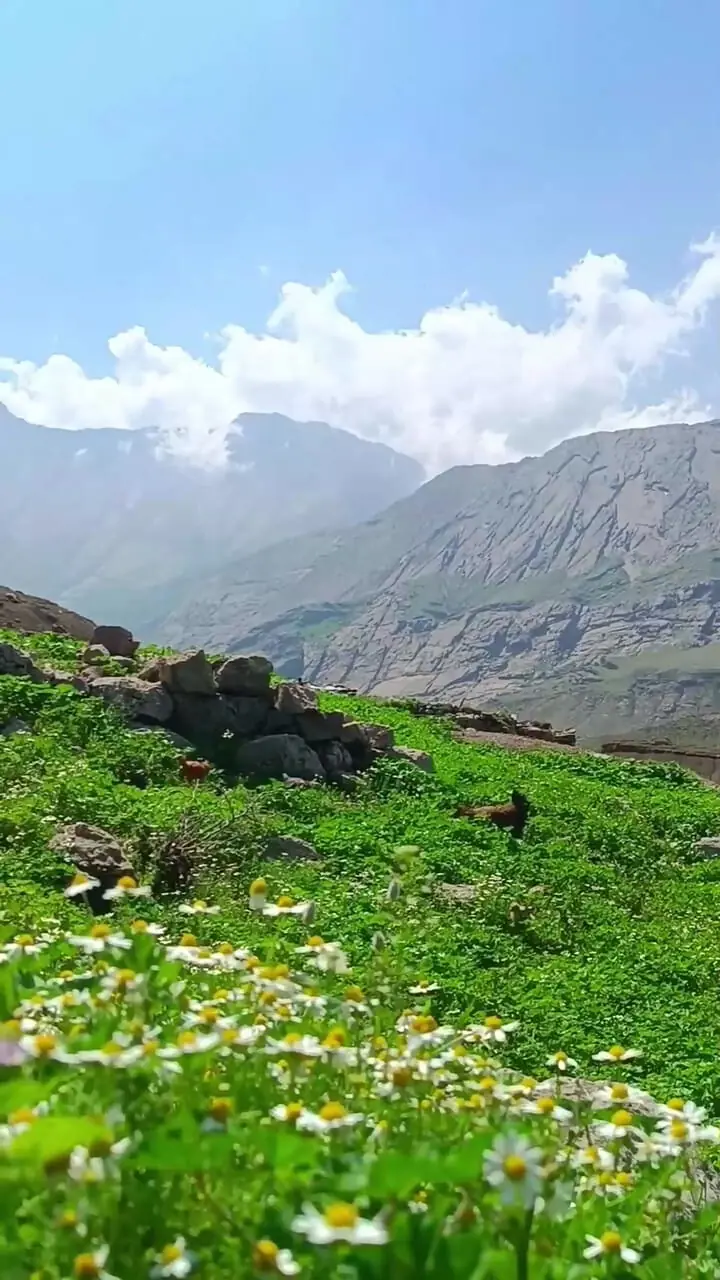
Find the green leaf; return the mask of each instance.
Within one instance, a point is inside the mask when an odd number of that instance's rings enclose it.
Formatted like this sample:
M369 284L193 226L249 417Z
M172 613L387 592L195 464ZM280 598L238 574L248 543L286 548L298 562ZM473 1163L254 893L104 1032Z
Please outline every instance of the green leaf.
M77 1146L91 1147L96 1142L112 1142L112 1135L103 1123L86 1117L48 1116L39 1119L27 1130L14 1140L9 1150L10 1157L14 1161L39 1166L58 1160L67 1155Z

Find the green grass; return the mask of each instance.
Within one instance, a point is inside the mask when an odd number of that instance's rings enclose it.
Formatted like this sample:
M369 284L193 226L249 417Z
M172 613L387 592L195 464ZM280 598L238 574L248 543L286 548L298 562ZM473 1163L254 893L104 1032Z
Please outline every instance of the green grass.
M35 733L0 742L0 875L5 901L38 901L37 911L54 914L65 872L63 862L48 850L48 838L61 822L82 820L106 827L140 853L158 834L175 832L189 816L213 853L203 890L221 896L230 921L250 877L264 872L276 889L314 898L326 931L361 958L377 925L376 898L393 870L395 845L418 845L422 852L409 873L404 910L408 966L441 984L442 1015L458 1020L497 1011L523 1024L513 1050L519 1063L538 1072L549 1051L566 1046L585 1058L606 1042L630 1042L644 1049L643 1076L658 1093L685 1093L720 1110L716 1057L720 1034L720 864L694 862L693 843L699 837L720 832L720 796L674 766L602 760L589 756L482 749L452 741L449 726L360 699L324 696L323 706L393 725L398 742L431 752L437 771L429 776L404 763L383 761L371 771L357 797L330 789L293 791L276 784L250 789L221 775L193 794L179 781L178 754L160 735L128 732L104 704L61 690L4 677L0 682L0 720L17 715L31 723ZM453 818L456 803L505 801L514 786L529 794L535 811L522 842L489 826ZM271 833L293 834L311 840L323 856L322 864L281 868L263 861L264 844ZM446 883L480 885L477 901L461 907L446 900L439 886ZM514 929L509 912L514 902L530 907L530 918L521 930ZM41 657L42 640L30 637L28 647Z

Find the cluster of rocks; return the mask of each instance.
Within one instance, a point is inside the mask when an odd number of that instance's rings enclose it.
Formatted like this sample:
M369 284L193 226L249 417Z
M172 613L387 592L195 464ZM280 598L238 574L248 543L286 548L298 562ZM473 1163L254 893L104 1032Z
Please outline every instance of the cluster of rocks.
M22 675L34 681L70 683L85 695L99 697L117 709L132 726L142 729L163 729L179 747L196 749L211 759L220 759L235 772L261 780L284 779L310 784L325 780L352 787L356 776L382 755L405 760L429 772L434 766L428 754L395 745L392 729L383 725L354 722L338 711L325 712L319 709L316 690L301 682L272 683L273 665L263 656L252 655L211 662L202 650L156 659L138 669L135 656L138 644L123 628L98 627L83 656L85 666L78 675L40 670L28 655L7 644L0 645L0 674ZM104 665L112 658L114 666L126 664L126 674L105 674Z
M572 729L555 730L550 722L520 721L509 711L481 709L464 704L429 702L414 699L392 699L389 704L411 711L416 716L429 716L449 718L461 729L484 733L506 734L571 746L576 745L576 732Z

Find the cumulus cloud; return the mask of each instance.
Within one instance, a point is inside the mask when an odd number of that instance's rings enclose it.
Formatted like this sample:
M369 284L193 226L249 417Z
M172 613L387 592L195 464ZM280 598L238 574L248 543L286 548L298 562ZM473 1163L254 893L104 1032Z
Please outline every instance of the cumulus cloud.
M343 272L336 272L320 287L286 283L262 334L231 323L219 334L215 364L206 363L179 347L158 347L140 326L116 335L108 343L115 365L113 377L91 378L70 357L55 354L43 365L0 357L0 402L27 421L52 427L157 427L163 448L204 465L221 464L231 421L242 411L279 412L300 420L320 419L368 439L381 440L418 458L431 473L458 463L499 462L541 451L564 438L601 428L701 419L711 411L685 388L653 405L637 398L672 356L682 355L720 294L720 238L713 236L694 247L695 267L668 295L654 296L630 285L627 264L616 255L589 253L551 284L550 299L556 315L546 328L534 331L505 318L493 304L462 299L427 312L414 330L369 332L344 312L341 302L351 288Z

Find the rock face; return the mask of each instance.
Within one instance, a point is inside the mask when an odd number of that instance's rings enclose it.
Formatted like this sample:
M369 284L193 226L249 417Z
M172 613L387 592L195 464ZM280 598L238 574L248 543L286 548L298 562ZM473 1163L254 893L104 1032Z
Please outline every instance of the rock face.
M217 692L214 672L203 650L160 659L158 663L159 682L170 692L196 696L215 697Z
M133 869L119 842L109 833L101 828L81 822L62 826L50 841L50 848L60 853L79 871L99 881L100 887L87 893L88 903L95 914L103 914L111 908L102 896L105 890L114 887L120 877L134 874Z
M220 666L216 675L217 688L221 693L251 697L269 696L273 666L269 660L258 655L232 657Z
M189 611L167 622L167 640L222 648L230 634L236 643L262 647L281 669L325 686L341 682L380 696L419 696L458 703L464 698L577 725L583 737L608 737L720 705L720 422L587 435L569 440L544 455L501 466L458 467L439 476L377 518L323 543L296 542L273 561L271 574L263 574L259 560L234 561L232 583L212 579ZM238 637L237 618L244 618L245 635Z
M150 721L162 724L169 720L173 712L173 702L167 691L161 686L151 684L136 677L128 676L97 677L89 682L88 691L91 695L100 697L118 710L129 720Z
M133 658L139 647L139 642L133 638L132 632L121 626L100 625L95 627L91 639L91 646L102 646L111 656Z
M0 642L0 674L19 677L26 677L35 682L42 682L43 674L29 656L10 643Z
M0 587L0 628L7 629L29 634L46 632L87 642L92 636L95 625L92 621L51 601L5 587Z

